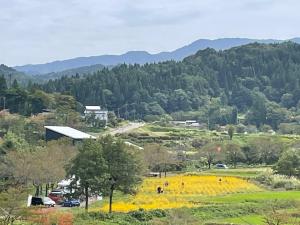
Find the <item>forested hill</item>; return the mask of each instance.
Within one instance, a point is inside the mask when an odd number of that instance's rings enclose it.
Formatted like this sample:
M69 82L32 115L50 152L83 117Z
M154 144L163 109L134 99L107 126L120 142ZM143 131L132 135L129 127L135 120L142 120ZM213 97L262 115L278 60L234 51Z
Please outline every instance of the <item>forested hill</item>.
M96 64L96 65L82 67L66 70L59 72L54 72L46 74L40 75L33 75L32 77L35 79L41 81L39 82L44 82L49 80L52 79L58 79L63 76L71 76L75 74L77 74L81 76L95 72L103 69L104 67L104 66L100 64ZM111 68L110 66L109 68Z
M21 72L17 71L14 69L3 64L0 64L0 76L2 76L2 74L7 81L8 85L14 81L15 80L17 80L20 84L24 85L28 83L31 78L31 76L29 75L27 75Z
M258 125L268 124L275 128L282 122L292 122L300 113L300 45L290 42L279 44L260 44L256 43L221 51L210 49L202 50L180 62L169 61L157 64L133 65L120 65L110 70L106 69L85 77L64 77L54 81L50 81L41 88L49 92L58 92L70 94L83 104L104 106L126 117L143 118L150 115L172 114L176 118L191 115L201 122L206 121L209 114L212 123L220 124L235 123L237 113L246 115L247 122ZM198 112L192 114L186 111ZM177 113L182 110L186 113Z

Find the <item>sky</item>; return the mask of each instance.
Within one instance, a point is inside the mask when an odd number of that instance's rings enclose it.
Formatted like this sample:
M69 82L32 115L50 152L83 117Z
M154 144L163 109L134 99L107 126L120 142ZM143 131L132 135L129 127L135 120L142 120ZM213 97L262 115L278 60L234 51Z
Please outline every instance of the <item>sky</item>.
M120 54L134 50L143 50L153 53L164 51L171 51L201 38L214 39L229 37L234 37L287 39L300 36L299 24L300 20L300 0L294 0L176 0L46 0L0 0L0 64L5 64L10 66L42 63L84 56L111 54Z

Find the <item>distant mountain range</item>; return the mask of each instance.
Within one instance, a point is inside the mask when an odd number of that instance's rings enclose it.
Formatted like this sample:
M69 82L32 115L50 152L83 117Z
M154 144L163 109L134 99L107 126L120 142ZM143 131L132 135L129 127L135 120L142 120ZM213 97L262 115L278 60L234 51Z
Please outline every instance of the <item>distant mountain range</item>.
M49 62L51 63L18 66L14 67L17 70L29 74L33 75L54 73L77 68L82 67L86 67L94 65L99 64L106 66L112 66L123 63L130 64L141 64L165 61L168 60L173 60L178 61L190 55L194 54L198 51L207 48L213 48L217 50L222 50L247 44L255 42L268 44L271 43L280 43L286 41L292 41L300 44L300 38L295 38L287 40L263 39L232 38L224 38L222 39L211 40L207 39L200 39L190 44L170 52L163 52L156 54L151 54L145 51L131 51L121 55L105 55L85 57L81 57L59 61Z

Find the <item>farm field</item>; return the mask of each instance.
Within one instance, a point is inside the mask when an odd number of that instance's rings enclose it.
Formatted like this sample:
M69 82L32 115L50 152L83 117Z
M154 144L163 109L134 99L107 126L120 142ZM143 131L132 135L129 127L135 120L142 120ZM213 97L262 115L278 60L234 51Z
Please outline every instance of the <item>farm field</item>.
M272 207L276 207L276 213L284 215L288 212L290 217L296 221L300 212L300 191L271 190L253 183L248 179L253 177L257 174L265 170L265 168L241 168L239 169L217 170L205 171L197 174L187 175L182 174L176 175L171 175L165 178L145 178L138 191L135 196L125 195L118 193L115 197L113 208L114 214L113 218L118 221L128 217L128 215L135 215L141 207L146 211L140 211L143 215L161 209L165 211L167 216L162 218L154 216L148 221L136 221L136 224L214 224L255 224L261 225L265 224L265 219ZM95 203L89 211L92 213L108 212L107 198L101 203ZM156 189L160 185L164 190L164 194L157 194ZM117 224L110 220L100 222L99 224ZM165 188L165 182L169 185ZM173 220L177 222L168 223ZM183 181L184 187L181 186ZM222 181L218 181L221 177Z
M194 225L215 224L227 224L242 225L246 224L263 225L266 217L272 208L275 206L277 215L282 216L288 215L297 222L300 214L300 191L271 190L254 183L248 178L253 176L255 168L239 168L241 169L213 170L214 175L209 175L201 173L193 174L171 174L164 178L145 178L143 182L140 186L136 195L125 195L119 192L115 193L113 205L113 214L107 214L108 210L108 199L96 202L91 205L88 216L86 215L83 208L67 208L59 209L49 214L49 221L53 217L58 217L58 220L73 220L73 224L78 225L86 224L95 225L99 224L104 225L121 224L148 225L190 224ZM157 186L163 187L163 194L157 194ZM244 176L233 176L239 172L243 172ZM259 167L257 173L264 169ZM48 219L44 215L41 219ZM250 176L246 176L248 170ZM167 187L164 185L168 182Z
M196 128L182 127L168 126L164 127L157 124L149 124L149 123L138 128L134 129L129 133L120 134L120 137L125 140L131 141L131 142L142 146L148 143L152 143L158 141L162 144L171 148L175 146L179 143L184 144L188 149L186 154L194 154L195 150L192 146L192 141L195 139L200 139L203 141L215 141L217 142L229 140L228 134L225 132L212 131L202 130ZM246 134L240 133L234 133L234 141L242 146L246 144L259 138L265 138L282 142L283 144L287 146L291 145L300 141L300 135L285 135L279 134L273 135L266 133L250 133Z
M114 211L122 212L126 212L141 209L149 210L158 209L167 209L187 207L188 208L201 206L201 202L198 198L205 197L222 196L227 194L238 193L250 193L262 191L262 189L246 180L240 178L232 177L197 175L176 175L171 177L161 178L146 178L139 189L137 194L130 201L118 201L113 204ZM156 192L158 187L163 188L163 193L160 194ZM107 211L108 209L108 205L104 205L100 210Z

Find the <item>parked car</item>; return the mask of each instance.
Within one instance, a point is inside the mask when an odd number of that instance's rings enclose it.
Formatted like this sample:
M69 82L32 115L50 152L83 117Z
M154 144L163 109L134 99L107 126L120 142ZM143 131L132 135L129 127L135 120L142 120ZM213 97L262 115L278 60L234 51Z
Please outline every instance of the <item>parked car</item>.
M146 175L149 177L158 177L159 175L159 173L157 172L150 172Z
M51 198L47 197L44 197L43 200L44 205L50 207L54 207L56 205L55 200L54 202Z
M56 204L53 200L48 197L32 197L31 201L31 205L33 206L37 206L42 205L49 207L54 207Z
M62 204L64 200L64 194L65 194L62 190L56 189L58 190L54 190L49 193L48 197L53 200L56 204Z
M76 199L68 199L70 200L66 200L63 202L63 206L66 207L79 207L80 205L80 200Z
M218 163L220 164L216 164L216 168L219 169L228 169L228 167L224 164Z
M31 202L31 206L35 206L44 205L42 197L32 197Z

